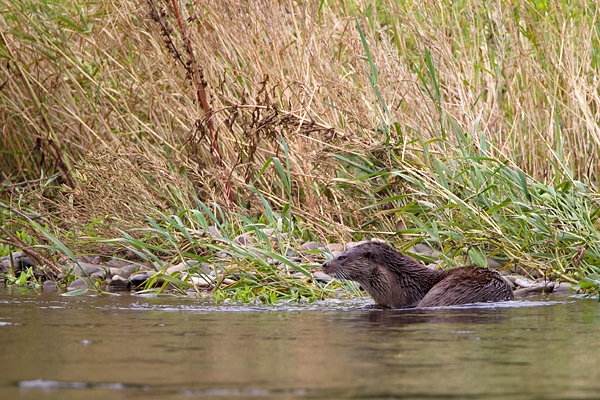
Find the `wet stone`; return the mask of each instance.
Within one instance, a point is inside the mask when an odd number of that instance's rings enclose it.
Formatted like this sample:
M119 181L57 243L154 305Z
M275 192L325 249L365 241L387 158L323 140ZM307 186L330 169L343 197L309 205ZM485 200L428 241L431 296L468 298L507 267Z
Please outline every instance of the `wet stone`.
M147 280L151 278L152 276L149 271L146 271L142 272L138 272L133 274L129 277L129 281L130 281L132 286L137 287L138 287L144 284Z
M86 277L80 277L74 281L68 286L67 290L72 291L70 290L75 290L85 288L91 288L95 287L93 281Z
M523 278L516 278L514 282L515 284L516 285L520 287L526 288L531 287L536 285L535 281Z
M14 273L18 275L22 271L28 268L34 268L37 266L22 252L14 252L10 254L1 258L0 259L0 268L2 273L6 273L10 270L11 266L11 255L12 257L12 265L14 265Z
M564 294L562 295L572 294L573 292L571 291L572 285L566 282L560 282L554 286L554 288L553 292L556 294Z
M111 279L107 281L107 283L109 287L109 289L114 290L125 290L130 288L131 286L131 282L126 278L119 275L114 275Z
M109 272L111 276L115 276L118 275L125 278L129 278L129 276L139 267L135 265L129 265L124 267L116 268L110 268Z
M57 291L57 287L56 282L49 280L45 281L44 281L42 285L42 291L46 293L52 293Z
M94 264L84 262L80 262L77 264L67 264L65 273L71 271L79 276L85 277L90 276L97 272L105 272L105 268L101 266Z
M104 270L99 271L95 272L90 275L90 278L95 279L105 279L106 275L106 271Z

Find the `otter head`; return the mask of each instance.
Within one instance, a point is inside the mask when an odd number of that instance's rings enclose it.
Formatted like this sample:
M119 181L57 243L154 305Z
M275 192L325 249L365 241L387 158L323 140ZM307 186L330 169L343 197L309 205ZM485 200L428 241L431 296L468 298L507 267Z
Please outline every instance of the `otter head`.
M381 265L376 261L383 245L377 242L370 242L355 246L347 250L328 261L323 264L323 272L333 277L343 279L353 280L362 284L367 282L373 275L375 270L377 270Z
M396 308L415 306L435 282L435 277L429 277L439 273L429 270L413 259L399 253L385 243L375 242L368 242L349 249L323 264L323 271L332 277L351 280L359 283L371 296L379 304L387 307Z

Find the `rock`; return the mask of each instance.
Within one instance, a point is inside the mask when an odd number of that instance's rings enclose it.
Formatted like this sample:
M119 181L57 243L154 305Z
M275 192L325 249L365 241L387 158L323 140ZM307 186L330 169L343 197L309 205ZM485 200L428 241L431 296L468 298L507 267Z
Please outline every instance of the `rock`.
M264 233L267 236L272 236L275 231L274 229L270 228L264 228L259 230Z
M13 265L14 267L13 273L17 276L24 270L28 268L34 268L37 266L22 252L14 252L10 254L1 258L0 259L0 268L2 273L7 273ZM11 256L12 258L12 265L11 262Z
M132 286L135 287L139 287L145 284L146 281L151 278L154 274L150 271L139 271L130 275L129 280L130 281Z
M81 257L76 257L78 262L82 263L86 263L93 264L97 265L102 263L102 259L98 256L79 256Z
M290 274L293 278L301 279L305 279L306 277L307 276L302 273L297 271L295 271Z
M114 275L111 279L107 281L108 286L110 290L126 290L130 288L131 286L131 282L126 278L119 275Z
M215 282L215 278L209 275L204 275L202 276L191 276L190 279L194 285L198 286L199 287L208 287L212 286Z
M57 291L57 287L56 282L49 280L45 281L44 281L42 285L42 291L48 293L52 293Z
M173 265L167 268L165 272L166 274L170 275L177 272L182 272L186 270L187 269L187 265L183 262L180 263L176 265Z
M300 247L302 250L306 250L310 251L317 250L320 248L324 247L323 246L321 243L313 241L309 241L311 242L306 242L301 245Z
M135 266L135 264L132 264L132 262L115 258L114 257L102 264L106 267L113 268L121 268L129 266Z
M68 292L69 291L85 288L94 288L95 286L93 281L86 277L81 277L79 278L78 278L70 284L67 288Z
M210 234L216 237L223 237L223 236L216 226L212 226L212 225L208 227L208 229Z
M425 255L425 256L434 257L438 257L436 256L440 255L427 244L425 243L417 243L408 249L408 252Z
M326 246L331 253L333 254L334 252L339 253L343 252L345 250L345 246L343 244L339 243L330 243L326 245Z
M289 248L286 251L286 257L289 258L293 258L298 257L298 253L293 249Z
M572 285L566 282L561 282L559 283L554 285L554 288L553 293L563 295L574 293L571 291Z
M80 262L76 264L67 264L64 272L73 272L78 276L85 277L90 276L96 272L100 272L105 273L107 269L102 266L84 262Z
M182 262L181 262L168 268L167 267L166 273L170 275L175 272L183 272L192 269L196 269L196 268L200 262L196 260L187 260ZM204 265L202 265L200 269L201 269L205 272L210 272L210 270L208 271L204 271Z
M114 267L109 269L110 276L114 276L118 275L125 278L129 278L129 276L139 268L137 265L129 264L129 265L118 268L114 268Z
M253 244L254 240L252 238L249 234L243 234L239 235L234 238L234 242L243 246L247 246Z
M544 283L520 289L514 291L514 297L527 297L528 295L544 293L552 293L554 289L555 283L553 282L544 282Z
M123 258L124 258L127 260L139 260L140 258L140 257L135 251L131 250L127 250Z
M327 283L333 280L333 278L327 274L321 271L317 271L313 273L313 277L318 281L320 281L326 283Z
M487 258L488 268L494 269L498 269L502 267L504 265L501 261L491 258Z
M95 279L105 279L106 277L106 271L104 270L99 271L95 272L90 275L90 278Z
M516 278L514 282L517 286L525 288L535 286L536 284L536 282L528 279L519 277L520 278Z

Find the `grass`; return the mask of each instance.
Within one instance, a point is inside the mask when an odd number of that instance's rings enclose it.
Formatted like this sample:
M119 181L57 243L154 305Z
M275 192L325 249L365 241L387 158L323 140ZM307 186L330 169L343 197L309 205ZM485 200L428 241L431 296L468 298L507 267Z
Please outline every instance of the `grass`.
M165 268L186 258L227 267L214 297L241 299L321 298L332 295L332 287L290 277L291 272L311 272L318 262L294 263L286 253L304 241L341 242L379 236L404 248L424 240L440 250L447 266L473 262L484 266L488 257L498 258L511 267L533 270L594 289L600 253L598 241L599 99L595 81L600 65L599 8L593 2L458 1L443 8L436 2L357 1L349 0L298 3L215 1L188 4L127 1L117 4L98 2L0 0L0 144L2 253L19 248L39 255L41 263L55 263L56 253L117 255L126 248ZM200 270L184 275L155 278L186 291L192 277L202 278ZM234 243L235 236L251 231L258 240L251 248ZM275 244L259 232L270 227L281 235ZM209 226L218 226L224 237L206 236ZM235 277L237 284L224 284L226 277ZM276 260L280 269L264 260Z

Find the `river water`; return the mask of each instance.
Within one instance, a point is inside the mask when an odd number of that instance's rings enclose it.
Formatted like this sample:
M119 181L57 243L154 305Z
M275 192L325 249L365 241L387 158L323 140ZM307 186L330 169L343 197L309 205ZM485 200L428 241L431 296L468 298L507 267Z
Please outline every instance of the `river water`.
M66 297L55 294L16 293L0 288L0 399L246 399L600 399L600 305L597 301L543 297L488 306L422 310L383 310L371 308L369 298L346 303L326 302L309 305L279 305L274 307L218 306L190 298L143 298L135 295Z

